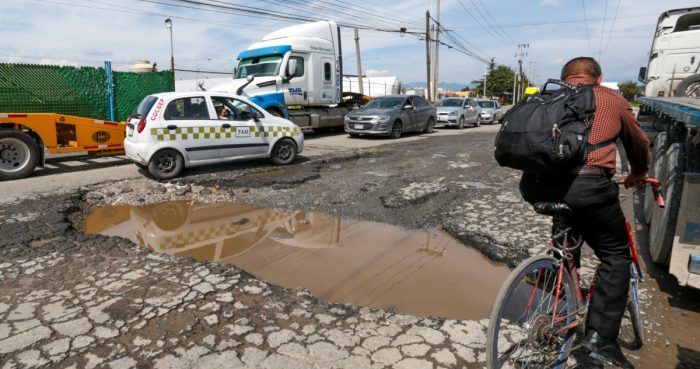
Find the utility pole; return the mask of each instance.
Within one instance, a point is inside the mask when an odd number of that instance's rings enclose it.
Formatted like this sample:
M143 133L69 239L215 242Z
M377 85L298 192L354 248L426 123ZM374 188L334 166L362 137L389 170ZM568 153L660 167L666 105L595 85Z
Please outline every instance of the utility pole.
M171 70L172 78L173 82L172 83L173 91L175 91L175 73L174 58L173 45L172 24L172 20L168 17L165 21L166 29L168 29L170 33L171 58Z
M518 44L519 53L515 55L518 59L519 73L518 71L519 77L519 82L520 82L517 86L517 96L522 97L524 93L524 79L522 67L523 62L526 58L528 54L527 51L529 47L529 44Z
M512 100L512 104L515 104L516 102L517 84L518 75L517 75L514 70L514 78L513 89Z
M436 4L437 14L437 24L435 38L435 57L433 65L434 71L434 92L433 101L437 101L437 98L439 86L439 64L440 34L440 30L441 26L440 21L440 0L437 0Z
M429 101L431 98L430 90L431 90L431 70L430 47L430 15L429 11L426 11L426 31L425 35L426 43L426 50L427 72L426 97Z
M486 99L488 95L487 90L487 79L488 75L493 68L494 68L495 59L496 58L492 57L490 63L486 64L486 73L484 79L484 83L483 94Z
M357 28L354 29L355 41L356 52L357 64L357 71L358 75L359 91L360 95L364 95L363 85L362 72L361 61L359 41L359 32Z

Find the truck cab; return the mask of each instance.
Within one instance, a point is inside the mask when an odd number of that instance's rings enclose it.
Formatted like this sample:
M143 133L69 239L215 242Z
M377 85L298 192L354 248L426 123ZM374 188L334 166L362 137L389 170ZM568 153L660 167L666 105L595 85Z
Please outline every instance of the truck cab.
M293 106L298 108L321 107L331 107L341 103L341 87L342 60L339 29L336 23L331 21L322 21L283 28L265 36L262 41L252 44L249 48L238 55L238 63L234 71L234 81L215 87L216 90L243 95L273 114L287 117L289 113L286 107ZM250 75L254 75L254 81L241 90Z
M639 80L646 84L645 91L646 97L700 96L700 7L693 7L666 11L660 15L657 25L649 56L648 67L640 67Z

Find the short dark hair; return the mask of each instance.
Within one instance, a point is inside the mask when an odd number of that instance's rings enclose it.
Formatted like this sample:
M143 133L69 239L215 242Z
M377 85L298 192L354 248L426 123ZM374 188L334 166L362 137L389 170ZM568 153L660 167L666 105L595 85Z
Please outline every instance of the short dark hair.
M600 65L594 58L590 57L577 57L567 62L562 69L561 74L561 79L564 80L568 77L575 76L586 76L591 78L596 79L602 74Z

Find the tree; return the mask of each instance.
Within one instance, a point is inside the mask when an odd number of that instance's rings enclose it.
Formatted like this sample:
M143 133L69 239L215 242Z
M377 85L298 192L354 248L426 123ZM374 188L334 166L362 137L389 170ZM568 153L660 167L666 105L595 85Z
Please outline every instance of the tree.
M618 84L621 93L625 98L625 99L629 101L634 101L635 97L641 95L643 91L641 86L640 86L634 81L630 80L628 81L624 81Z
M512 98L512 93L515 75L515 71L508 67L503 65L498 65L490 70L487 79L487 91L489 95L496 96L501 96L510 101ZM483 90L483 79L472 81L475 86L474 90L477 95L481 95ZM525 78L526 86L530 82Z
M459 91L464 92L470 91L470 88L467 86L466 86Z

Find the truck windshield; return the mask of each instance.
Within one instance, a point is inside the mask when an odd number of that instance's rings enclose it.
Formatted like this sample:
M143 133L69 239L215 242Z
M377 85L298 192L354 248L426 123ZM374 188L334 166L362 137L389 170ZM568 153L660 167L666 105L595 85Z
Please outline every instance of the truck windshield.
M257 77L266 76L278 76L280 66L282 59L282 55L273 55L271 56L265 56L242 59L239 64L237 69L236 78L244 78L252 74Z
M483 108L493 108L495 107L495 103L492 101L477 101L478 105Z
M363 108L368 109L395 109L401 106L401 105L404 100L403 98L376 98L365 105Z
M445 99L438 102L437 107L461 107L462 105L462 100L460 99Z

